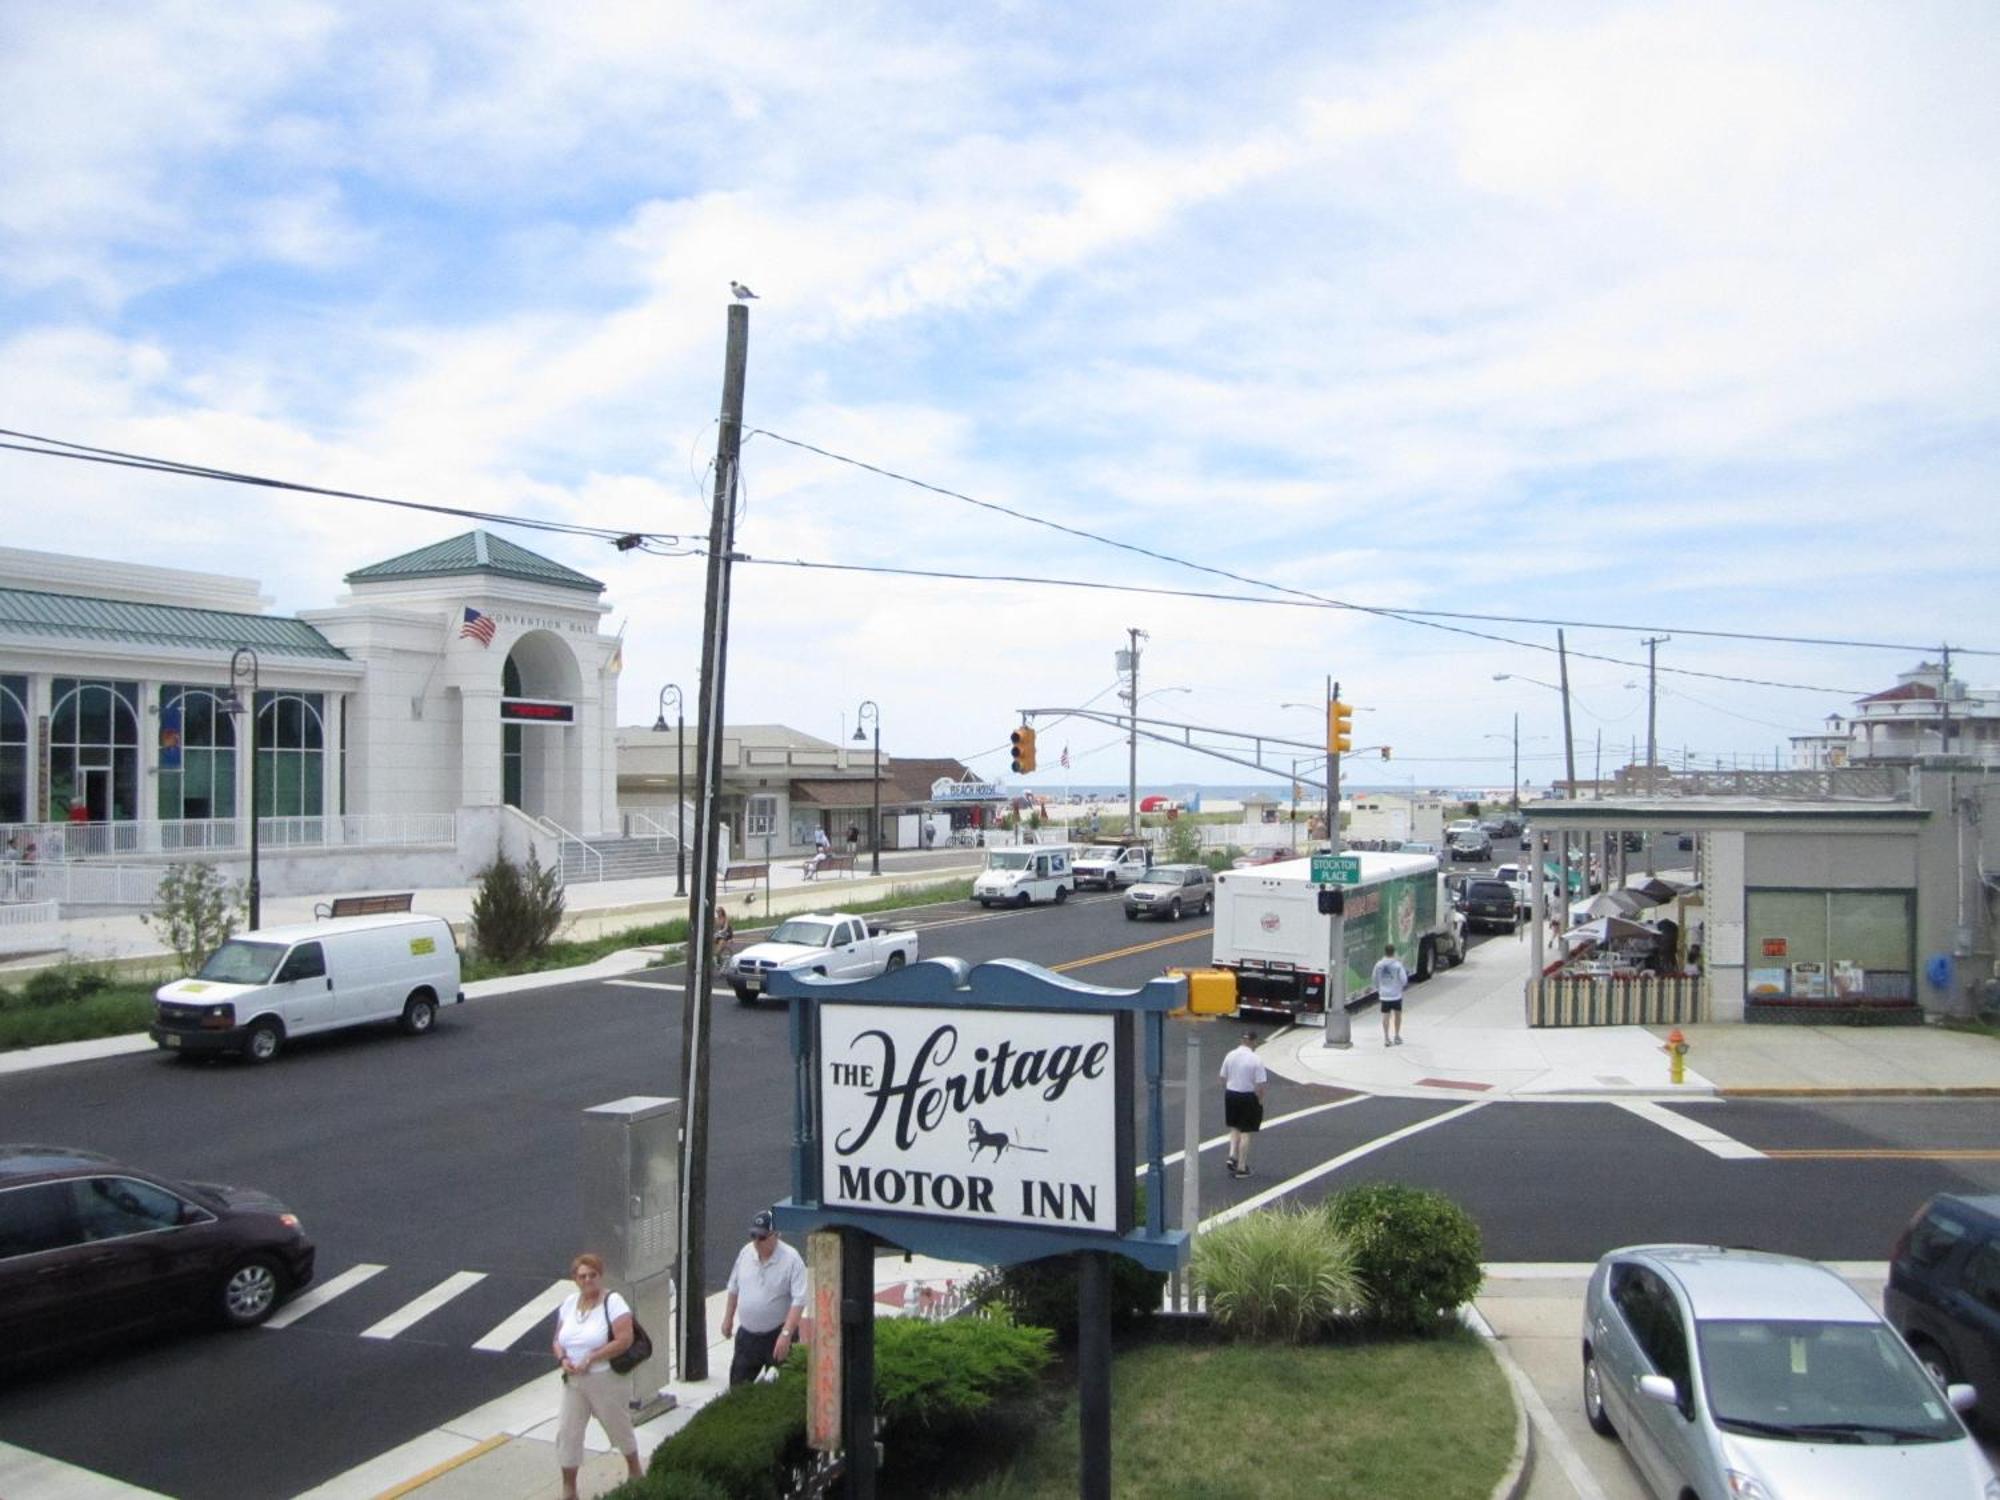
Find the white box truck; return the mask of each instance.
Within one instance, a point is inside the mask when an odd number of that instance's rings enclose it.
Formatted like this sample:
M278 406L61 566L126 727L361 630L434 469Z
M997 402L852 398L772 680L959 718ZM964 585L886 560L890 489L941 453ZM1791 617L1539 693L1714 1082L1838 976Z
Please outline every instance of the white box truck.
M1239 1013L1290 1019L1324 1020L1333 917L1320 912L1309 858L1220 873L1217 879L1213 963L1236 975ZM1343 887L1346 994L1350 1002L1371 995L1370 974L1386 943L1393 941L1415 980L1428 979L1437 968L1463 961L1463 933L1445 893L1438 861L1433 856L1362 852L1348 855L1360 863L1360 883Z

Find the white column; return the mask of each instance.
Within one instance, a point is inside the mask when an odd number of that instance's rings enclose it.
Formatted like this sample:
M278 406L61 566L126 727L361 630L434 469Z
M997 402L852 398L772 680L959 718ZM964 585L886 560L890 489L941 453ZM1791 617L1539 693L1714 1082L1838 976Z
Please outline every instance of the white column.
M160 696L163 683L156 680L141 680L138 684L139 697L137 705L138 769L135 816L139 849L145 852L160 852L159 805L159 747L161 723ZM183 754L185 750L185 707L183 703Z
M477 807L498 807L503 799L501 722L499 714L501 691L496 687L461 690L460 756L461 772L461 798L463 805Z

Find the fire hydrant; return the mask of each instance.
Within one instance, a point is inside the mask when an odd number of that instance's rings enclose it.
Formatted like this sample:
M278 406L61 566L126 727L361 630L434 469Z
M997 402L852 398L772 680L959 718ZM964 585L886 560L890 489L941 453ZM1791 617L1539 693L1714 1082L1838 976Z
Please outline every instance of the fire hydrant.
M1677 1085L1685 1083L1686 1064L1685 1059L1690 1046L1681 1031L1677 1028L1670 1032L1667 1042L1662 1049L1670 1058L1670 1083Z

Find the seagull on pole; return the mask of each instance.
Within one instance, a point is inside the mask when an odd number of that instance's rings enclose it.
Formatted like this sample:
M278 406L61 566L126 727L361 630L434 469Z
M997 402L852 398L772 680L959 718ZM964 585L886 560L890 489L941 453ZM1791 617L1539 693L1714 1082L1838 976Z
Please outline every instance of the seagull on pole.
M745 285L733 279L730 284L731 292L735 299L741 301L758 300L757 294Z

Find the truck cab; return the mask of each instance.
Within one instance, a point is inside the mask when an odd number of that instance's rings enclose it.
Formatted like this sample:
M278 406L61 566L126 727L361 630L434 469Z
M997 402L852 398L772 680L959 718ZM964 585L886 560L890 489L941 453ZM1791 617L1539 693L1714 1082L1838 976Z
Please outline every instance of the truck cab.
M1072 862L1077 889L1094 888L1113 890L1127 886L1143 878L1153 865L1151 845L1141 842L1115 842L1087 845Z

